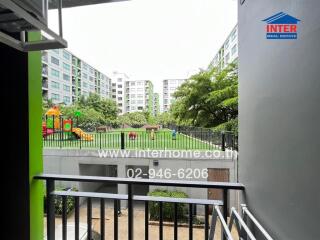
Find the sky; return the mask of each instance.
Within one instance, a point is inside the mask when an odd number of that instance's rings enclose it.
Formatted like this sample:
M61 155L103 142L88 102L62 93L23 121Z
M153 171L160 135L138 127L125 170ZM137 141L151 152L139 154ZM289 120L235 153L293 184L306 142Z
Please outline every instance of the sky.
M222 44L237 22L237 0L132 0L125 2L112 3L65 9L63 11L63 25L64 37L69 43L68 49L77 56L102 72L110 76L113 71L124 72L133 80L151 80L154 84L156 92L162 93L162 79L187 78L201 69L207 67ZM57 11L49 11L49 27L57 30Z

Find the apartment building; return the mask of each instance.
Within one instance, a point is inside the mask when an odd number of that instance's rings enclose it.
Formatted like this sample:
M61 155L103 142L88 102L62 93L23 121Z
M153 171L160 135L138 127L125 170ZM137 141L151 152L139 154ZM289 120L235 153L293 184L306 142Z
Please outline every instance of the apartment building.
M167 79L163 80L163 112L165 112L169 111L171 104L173 103L175 99L173 95L179 86L181 86L182 83L186 81L186 79Z
M209 69L216 67L221 70L227 66L229 64L237 60L238 58L238 25L236 25L228 36L223 44L209 65Z
M153 114L154 114L154 105L153 100L154 102L153 83L149 80L129 80L131 81L126 81L125 86L125 112L147 111Z
M127 74L114 71L112 77L112 89L111 96L113 100L117 103L118 109L119 114L123 114L126 112L125 93L125 85L128 80L129 82L129 77Z
M103 98L111 98L111 78L110 78L74 55L70 52L64 49L57 49L53 50L42 51L42 91L43 99L51 99L55 103L62 103L69 105L78 100L81 95L87 96L91 93L95 93L99 95Z
M159 93L154 93L153 96L153 114L154 116L158 116L160 112L160 98Z

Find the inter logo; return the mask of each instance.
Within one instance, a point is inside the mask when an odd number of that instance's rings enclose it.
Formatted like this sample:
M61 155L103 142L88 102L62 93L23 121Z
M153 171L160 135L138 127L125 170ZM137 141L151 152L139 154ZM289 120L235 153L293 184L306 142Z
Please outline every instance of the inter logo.
M263 20L263 21L267 23L266 30L266 38L269 39L297 39L298 37L298 24L300 20L283 12L274 15L270 17Z

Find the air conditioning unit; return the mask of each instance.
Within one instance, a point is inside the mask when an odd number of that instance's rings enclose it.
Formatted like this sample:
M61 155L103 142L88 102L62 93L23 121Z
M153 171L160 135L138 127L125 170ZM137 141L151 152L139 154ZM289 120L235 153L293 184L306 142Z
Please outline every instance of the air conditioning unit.
M57 0L59 21L59 33L56 33L48 28L47 22L49 0L0 0L0 42L8 45L21 51L30 51L50 49L63 48L67 47L67 42L63 39L62 28L62 0ZM26 33L30 31L41 31L47 35L45 39L34 42L27 41Z

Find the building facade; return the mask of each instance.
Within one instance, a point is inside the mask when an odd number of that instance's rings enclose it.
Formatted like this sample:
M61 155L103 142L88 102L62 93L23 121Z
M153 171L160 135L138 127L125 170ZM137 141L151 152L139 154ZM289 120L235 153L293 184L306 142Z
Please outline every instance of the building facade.
M154 99L153 84L150 80L129 80L131 81L126 81L125 86L125 112L129 112L146 111L151 112L149 113L154 114L154 107L153 109L154 103L153 104Z
M209 66L209 69L213 69L211 68L216 67L220 70L224 69L227 65L237 60L238 58L238 25L236 25L226 39L222 46L216 54Z
M43 99L51 99L53 103L62 103L69 105L77 101L82 95L87 96L91 93L95 93L99 95L103 98L111 98L111 78L102 73L74 55L70 52L64 49L57 49L53 50L42 51L42 91Z
M154 116L158 116L160 112L160 98L159 93L154 93L153 96L153 114Z
M187 80L185 79L166 79L164 80L163 81L163 112L165 112L169 111L171 105L175 100L175 99L173 95L179 86L180 86Z
M113 72L112 79L112 93L111 95L113 100L117 103L118 109L118 113L120 114L124 114L126 111L125 92L125 85L128 80L129 82L129 78L127 74L118 72Z

